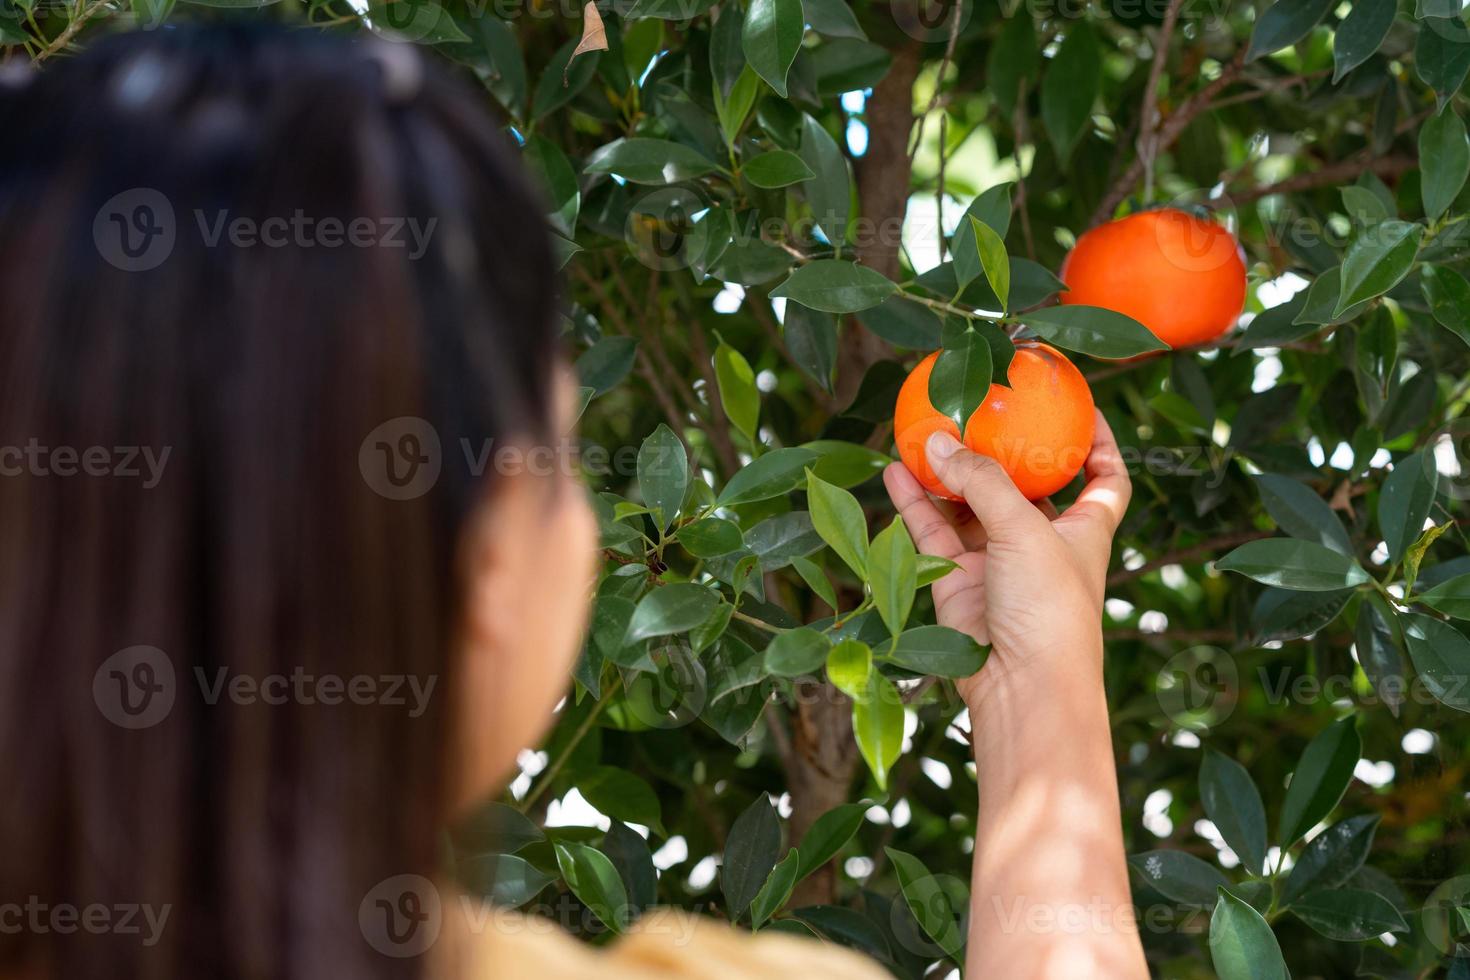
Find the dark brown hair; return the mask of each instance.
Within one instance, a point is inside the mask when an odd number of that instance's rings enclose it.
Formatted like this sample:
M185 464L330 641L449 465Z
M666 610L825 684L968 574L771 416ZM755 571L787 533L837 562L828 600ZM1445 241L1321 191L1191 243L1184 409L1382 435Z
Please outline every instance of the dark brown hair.
M422 61L409 45L272 30L175 28L110 38L0 95L0 576L0 906L112 907L111 928L63 930L52 913L0 931L0 969L39 968L53 977L377 977L414 975L421 964L377 952L358 926L359 904L378 881L401 874L432 874L446 808L453 654L461 593L455 558L462 526L489 490L457 457L460 440L542 432L548 424L554 333L554 270L540 206L479 97ZM332 704L275 688L236 698L227 682L300 677L377 678L377 702ZM169 916L152 946L117 921L146 903ZM392 677L436 684L421 715L387 696ZM438 476L408 487L373 465L427 463L438 438ZM366 232L367 245L344 240L355 220ZM420 252L408 226L428 233Z

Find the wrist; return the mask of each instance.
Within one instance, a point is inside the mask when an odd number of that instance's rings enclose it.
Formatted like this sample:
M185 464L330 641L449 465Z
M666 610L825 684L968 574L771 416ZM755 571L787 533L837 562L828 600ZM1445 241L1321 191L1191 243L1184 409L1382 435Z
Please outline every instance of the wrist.
M1101 640L1099 636L1069 644L1060 644L1048 654L1017 663L996 652L965 692L977 764L982 767L1034 752L1044 760L1082 755L1078 750L1100 745L1110 754L1110 729L1101 666Z

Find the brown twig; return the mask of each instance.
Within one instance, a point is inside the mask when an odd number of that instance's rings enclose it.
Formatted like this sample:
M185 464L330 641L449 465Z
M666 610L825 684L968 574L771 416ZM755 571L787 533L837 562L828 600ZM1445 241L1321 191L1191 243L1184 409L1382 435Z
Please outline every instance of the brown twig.
M1144 165L1146 197L1151 196L1153 166L1159 148L1158 106L1158 89L1168 57L1171 40L1184 0L1170 0L1155 41L1155 51L1145 89L1139 117L1139 133L1136 150Z
M1026 81L1023 77L1018 83L1017 102L1013 120L1013 133L1015 144L1015 159L1017 170L1017 191L1014 206L1020 218L1024 242L1028 258L1036 262L1036 253L1028 206L1028 194L1021 153L1022 147L1030 143L1029 124L1026 109Z
M731 425L719 396L719 389L703 325L693 317L689 334L692 354L706 387L706 396L712 423L708 433L712 446L727 476L731 476L740 469L739 457L731 434Z
M913 143L908 155L910 168L921 145L927 118L939 104L945 75L953 59L961 26L961 14L963 5L956 4L951 18L950 29L945 50L936 75L934 89L928 104L919 116Z
M74 19L32 59L32 64L37 65L65 48L72 39L99 10L108 4L111 0L94 0L94 2L82 9Z
M1392 156L1388 157L1362 156L1357 158L1335 163L1310 173L1300 174L1274 183L1249 187L1230 194L1230 198L1235 204L1249 203L1270 195L1293 193L1336 184L1352 179L1365 172L1371 171L1381 177L1399 175L1418 166L1418 160L1409 156Z
M1123 584L1166 566L1212 558L1221 550L1235 547L1253 540L1273 536L1273 531L1250 530L1230 533L1184 548L1168 552L1133 569L1120 569L1108 576L1106 584L1110 587Z
M1209 107L1219 93L1235 81L1243 70L1246 51L1243 47L1231 61L1224 65L1219 76L1190 98L1162 124L1156 135L1155 152L1161 152L1171 147L1195 117ZM1117 207L1126 197L1144 174L1145 162L1141 156L1136 156L1104 196L1093 214L1089 225L1097 225L1109 219Z

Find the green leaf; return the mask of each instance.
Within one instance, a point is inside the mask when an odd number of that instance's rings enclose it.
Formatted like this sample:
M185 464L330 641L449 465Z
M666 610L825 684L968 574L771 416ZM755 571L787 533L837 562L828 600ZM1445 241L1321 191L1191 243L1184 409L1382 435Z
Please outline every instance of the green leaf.
M891 524L874 537L868 553L869 584L876 609L893 636L897 637L903 630L913 605L917 588L916 550L901 517L895 516Z
M932 309L896 294L882 303L858 314L858 319L871 331L890 343L902 348L927 351L941 346L941 322Z
M1282 304L1266 310L1256 316L1239 336L1235 344L1235 354L1264 347L1276 347L1315 333L1320 324L1312 323L1298 323L1297 319L1305 307L1310 291L1302 290Z
M1043 124L1061 162L1065 164L1089 123L1093 104L1100 86L1102 71L1102 57L1096 35L1088 20L1071 20L1056 55L1048 62L1041 86L1041 115Z
M1316 543L1292 538L1270 538L1246 543L1215 562L1216 570L1237 572L1262 583L1296 591L1331 591L1365 584L1371 580L1366 572L1351 558Z
M557 879L522 858L507 854L494 854L461 861L458 870L458 878L470 892L483 896L501 908L518 908L535 897Z
M622 381L634 366L638 341L630 337L615 336L603 338L582 354L576 362L575 369L582 384L593 389L594 397L602 395Z
M806 21L815 32L828 37L840 37L861 40L867 39L848 3L844 0L803 0L803 8Z
M750 67L765 80L780 97L787 98L787 75L800 47L804 30L804 16L801 0L751 0L746 12L742 28L742 46Z
M1410 656L1421 681L1436 700L1455 710L1470 712L1470 640L1448 623L1420 614L1404 614L1401 619Z
M1379 495L1377 512L1379 525L1392 562L1400 562L1409 548L1421 534L1435 499L1438 471L1434 463L1426 461L1422 450L1398 460L1384 481Z
M1354 185L1349 185L1339 189L1345 208L1355 224L1362 228L1379 224L1391 217L1388 208L1378 195L1369 189Z
M755 186L762 188L780 188L812 179L816 175L797 154L786 150L777 150L763 153L747 161L740 172Z
M1333 313L1334 320L1356 305L1388 292L1404 278L1414 263L1424 231L1423 226L1416 223L1391 220L1364 231L1350 247L1342 265L1340 291Z
M1128 856L1128 862L1144 881L1171 900L1189 906L1208 908L1216 904L1218 890L1230 884L1218 868L1186 852L1175 850L1155 850Z
M845 639L832 646L827 656L826 665L827 676L832 685L855 701L866 697L873 656L871 648L867 644L855 639Z
M1395 0L1353 0L1350 12L1338 25L1335 31L1333 45L1334 63L1333 84L1364 62L1379 49L1393 23L1397 7Z
M665 529L677 518L688 487L689 475L687 454L684 445L668 426L662 423L642 443L638 453L636 466L638 481L645 504L656 516L655 523Z
M1012 16L1003 18L1004 23L995 43L991 44L987 58L986 79L988 91L1005 112L1005 118L1011 118L1015 112L1023 81L1033 82L1040 72L1042 62L1041 53L1042 45L1037 42L1034 19L1028 16ZM1035 91L1033 83L1027 90Z
M879 45L856 39L831 39L810 50L810 61L807 69L814 75L817 94L823 97L837 96L849 91L873 88L886 76L892 65L892 56L887 49Z
M1245 61L1249 63L1302 40L1317 25L1332 6L1333 0L1279 0L1257 18Z
M904 730L904 710L901 697L896 687L880 671L870 672L866 698L853 701L853 730L859 749L880 789L886 790L888 775L901 750Z
M478 30L480 43L487 57L490 76L485 83L490 92L506 109L515 120L523 119L528 89L525 65L516 36L507 23L498 17L482 16L474 19L474 25ZM568 52L576 46L574 42Z
M837 323L833 314L811 309L798 303L789 303L786 307L782 325L783 335L788 349L797 365L820 384L830 394L833 390L833 376L837 353Z
M1248 771L1237 762L1214 750L1206 750L1199 773L1199 794L1206 814L1215 825L1226 842L1236 854L1247 871L1254 875L1263 874L1267 850L1267 833L1266 816L1261 796Z
M821 568L809 559L802 557L793 559L792 564L806 585L835 612L838 610L838 602L831 582Z
M1361 756L1361 742L1355 726L1355 718L1349 716L1331 725L1313 738L1304 751L1291 779L1279 817L1277 831L1277 843L1284 848L1291 846L1334 809L1351 781L1355 767Z
M756 385L754 372L746 358L722 340L718 345L714 355L714 364L722 407L732 424L751 441L755 442L760 408L760 393Z
M1294 865L1281 890L1280 904L1285 907L1307 892L1335 888L1347 882L1365 862L1370 852L1380 816L1373 814L1353 817L1338 822L1312 839Z
M1396 623L1397 616L1379 596L1370 593L1359 611L1355 631L1355 645L1359 661L1366 676L1392 714L1397 718L1405 689L1402 644Z
M603 841L602 850L612 862L623 882L634 912L639 912L653 905L656 899L657 874L648 845L642 836L630 828L620 820L613 818Z
M1409 927L1402 915L1389 901L1371 891L1347 888L1329 891L1315 891L1300 898L1290 907L1293 913L1313 929L1330 939L1349 942L1365 941L1390 932L1409 932Z
M721 884L726 903L726 912L732 922L742 918L764 885L776 864L781 842L781 830L777 815L765 793L759 793L754 801L736 819L726 840L721 873Z
M715 108L722 135L728 147L733 147L761 91L761 81L748 65L743 65L734 82L727 94L717 83L714 89Z
M1003 240L987 225L980 222L972 215L967 218L978 250L978 262L990 287L1000 302L998 309L1003 311L1007 308L1010 286L1010 271L1009 260ZM956 255L956 273L960 274L960 257Z
M654 185L670 184L699 177L714 172L719 168L698 152L684 145L665 140L642 137L631 137L617 140L601 147L591 155L583 171L592 174L614 174L634 183Z
M801 858L798 880L804 879L836 856L860 828L871 804L865 802L842 804L824 813L813 822L802 839L798 848Z
M1347 532L1338 516L1316 492L1299 481L1286 476L1268 473L1263 473L1255 477L1263 505L1281 529L1291 536L1320 544L1344 555L1352 556L1353 547Z
M959 960L966 941L964 926L964 909L956 908L951 896L942 883L918 858L906 852L889 847L885 850L898 878L902 892L910 910L922 929L951 958Z
M810 116L803 116L799 155L817 177L802 188L818 227L840 253L845 239L852 204L851 180L845 155L825 128Z
M938 556L919 554L916 559L917 577L917 583L919 587L929 585L944 577L954 570L960 567L957 563L949 559Z
M661 807L656 793L642 778L623 768L611 766L599 766L578 774L577 788L591 805L608 816L649 827L662 836L667 836L661 821Z
M627 627L626 642L635 642L658 636L687 632L703 623L713 612L719 600L719 594L705 586L691 583L676 583L656 588L639 602Z
M727 507L764 500L784 495L801 485L807 468L818 458L818 453L802 448L781 448L763 454L735 474L717 497L717 506Z
M454 847L457 852L470 855L493 853L513 853L530 844L545 840L545 834L531 820L514 808L498 802L491 802L478 808L467 818L454 827L452 837Z
M803 448L819 453L819 459L809 468L820 478L836 486L846 489L857 486L876 476L894 460L885 454L854 443L837 440L815 440L803 444Z
M819 934L835 943L855 949L881 961L887 961L891 955L890 947L883 932L873 920L856 910L838 906L815 905L792 910L790 914L796 919L813 927Z
M973 330L966 329L960 336L941 350L931 371L928 383L929 400L935 409L955 422L961 432L989 393L992 381L992 351L988 342Z
M826 634L804 626L777 635L767 647L764 660L767 673L784 677L797 677L813 675L825 665L831 644Z
M868 542L866 521L861 507L851 493L823 480L807 470L807 488L812 524L817 533L861 580L867 580Z
M554 846L558 866L571 892L605 925L616 933L624 933L629 923L631 909L624 886L615 867L609 858L590 846L571 842L557 842Z
M1452 523L1430 525L1407 550L1404 559L1404 574L1406 591L1412 592L1423 560L1429 549L1438 538L1451 529Z
M1288 975L1279 945L1269 925L1259 912L1244 901L1222 888L1218 891L1218 901L1210 921L1209 944L1213 966L1220 980L1287 980Z
M1024 314L1023 322L1044 339L1058 347L1106 358L1127 358L1152 351L1169 349L1167 344L1160 340L1142 324L1123 314L1100 307L1070 304L1043 308Z
M680 528L677 533L678 542L691 554L703 558L712 558L738 550L744 546L743 536L737 524L721 518L706 518Z
M974 675L982 668L988 656L989 648L981 645L970 635L946 626L926 625L905 631L900 635L894 648L884 659L903 668L922 674L954 678L964 678Z
M1440 612L1457 619L1470 620L1470 574L1463 574L1438 584L1427 590L1414 595L1414 601L1426 604Z
M1441 106L1461 88L1470 69L1470 31L1459 19L1435 19L1431 22L1420 22L1413 60L1417 74L1422 81L1436 91Z
M1467 136L1465 125L1452 106L1447 105L1425 123L1419 133L1419 150L1421 170L1421 193L1426 218L1436 219L1446 211L1459 193L1470 173L1470 140Z
M554 225L564 234L571 235L575 228L580 205L580 192L576 174L563 151L554 143L540 136L532 135L525 144L523 153L528 169L538 177L552 205L551 218Z
M759 929L773 914L781 909L790 898L798 879L801 857L794 847L772 870L769 876L751 903L750 912L752 928Z
M896 285L881 274L867 267L843 260L823 259L798 266L785 281L771 291L771 297L785 297L810 308L838 314L857 312L877 305L898 291Z
M1470 281L1453 269L1426 263L1420 268L1421 290L1435 320L1452 332L1464 342L1470 346Z

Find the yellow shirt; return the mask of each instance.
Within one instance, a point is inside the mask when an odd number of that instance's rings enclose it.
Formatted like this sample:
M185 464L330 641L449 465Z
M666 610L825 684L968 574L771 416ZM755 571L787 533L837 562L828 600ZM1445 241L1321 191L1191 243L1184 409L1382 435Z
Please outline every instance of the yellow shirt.
M776 933L753 935L718 921L672 909L651 910L609 947L592 947L575 939L551 920L466 902L463 915L446 915L445 953L458 962L453 977L564 980L583 977L604 980L761 980L774 977L795 980L887 980L891 976L868 957L832 944Z

